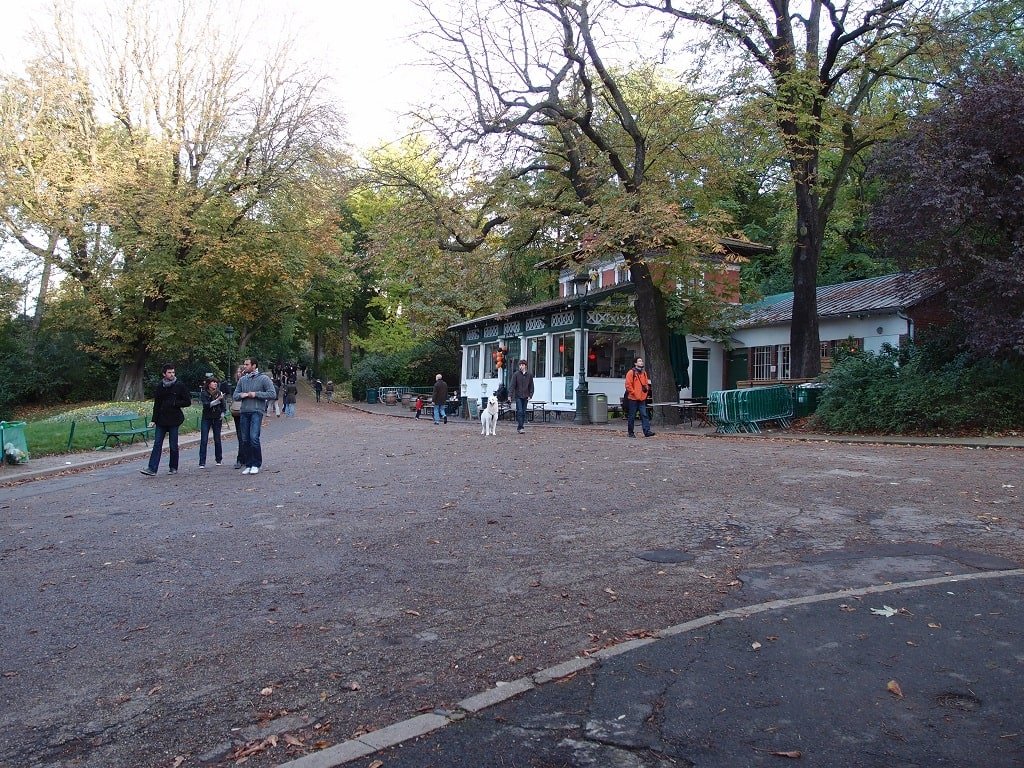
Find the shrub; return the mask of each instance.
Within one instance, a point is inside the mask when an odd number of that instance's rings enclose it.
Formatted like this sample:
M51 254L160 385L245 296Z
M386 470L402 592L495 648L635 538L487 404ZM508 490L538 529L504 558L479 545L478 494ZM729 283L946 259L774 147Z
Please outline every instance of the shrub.
M1024 426L1024 361L1019 358L1000 360L977 358L950 345L948 337L919 346L897 351L888 346L878 353L856 353L837 358L830 373L815 416L815 423L829 431L853 432L903 433L1011 430Z
M366 389L384 386L432 386L436 373L441 372L451 389L459 383L458 373L461 367L461 348L445 336L442 340L434 340L422 343L412 348L391 354L372 353L365 356L352 367L352 396L358 400L365 399Z

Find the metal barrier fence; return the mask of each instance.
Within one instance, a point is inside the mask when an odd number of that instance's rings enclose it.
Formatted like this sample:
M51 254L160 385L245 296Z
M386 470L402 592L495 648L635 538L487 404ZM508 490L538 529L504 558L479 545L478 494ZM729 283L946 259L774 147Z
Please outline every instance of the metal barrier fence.
M394 396L395 401L400 401L403 395L431 395L433 391L432 387L389 386L388 386L384 386L367 390L367 403L379 402L385 403L389 394ZM371 393L373 393L373 397L371 400Z
M717 433L738 433L742 432L759 433L761 424L773 421L778 422L783 428L788 428L793 415L793 399L789 388L784 386L770 386L746 389L724 390L711 393L708 400L708 418L715 424Z

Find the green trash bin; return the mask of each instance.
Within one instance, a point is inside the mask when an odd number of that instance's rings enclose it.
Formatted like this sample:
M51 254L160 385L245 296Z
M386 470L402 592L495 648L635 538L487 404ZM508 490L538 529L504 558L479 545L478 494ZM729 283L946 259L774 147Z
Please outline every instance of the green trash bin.
M816 412L823 389L821 386L807 387L808 397L808 415L812 415Z
M0 446L3 452L3 462L10 464L21 464L27 462L29 458L28 446L25 434L26 422L0 422Z
M590 421L595 424L604 424L608 423L608 405L607 394L595 394L589 395Z
M366 400L367 404L375 404L378 399L378 388L368 388L366 391Z
M794 388L794 417L800 418L812 415L816 410L822 388L820 385L810 386L805 386L801 385Z
M807 389L798 386L793 389L794 408L793 409L795 418L802 418L808 416L808 404L809 398Z

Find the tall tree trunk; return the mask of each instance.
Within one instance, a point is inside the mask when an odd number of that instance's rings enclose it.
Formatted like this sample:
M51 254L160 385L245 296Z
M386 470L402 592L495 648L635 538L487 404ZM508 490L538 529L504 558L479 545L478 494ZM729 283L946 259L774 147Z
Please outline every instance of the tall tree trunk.
M313 374L317 379L320 375L321 343L321 335L319 330L315 330L313 336Z
M679 397L672 368L669 349L667 316L664 297L655 283L648 265L634 256L627 255L627 262L630 266L631 281L635 288L635 309L644 350L646 367L651 380L654 402L675 402ZM664 409L656 408L652 418L656 423L663 424L665 419Z
M38 331L40 327L45 304L47 299L48 289L50 279L52 264L52 249L50 254L44 256L42 273L40 279L40 284L37 296L34 313L31 324L31 328L33 332Z
M346 312L342 315L340 328L343 360L343 365L346 372L351 372L352 364L352 347L350 333L350 315Z
M149 356L148 346L143 342L137 342L136 350L132 360L122 364L114 400L125 401L142 401L146 399L144 388L144 380L145 366Z
M794 292L790 342L791 378L807 378L817 376L820 372L820 349L819 322L816 298L816 292L818 265L823 243L823 229L818 212L817 197L808 179L813 178L811 169L804 169L802 179L798 178L795 184L797 205L796 238L792 256L792 264Z

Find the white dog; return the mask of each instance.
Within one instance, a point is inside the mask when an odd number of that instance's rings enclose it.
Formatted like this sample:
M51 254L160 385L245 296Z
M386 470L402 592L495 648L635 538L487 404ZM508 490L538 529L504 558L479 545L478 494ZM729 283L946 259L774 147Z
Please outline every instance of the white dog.
M496 435L496 425L498 420L499 410L497 398L493 395L488 398L487 407L481 412L480 416L482 428L481 435Z

